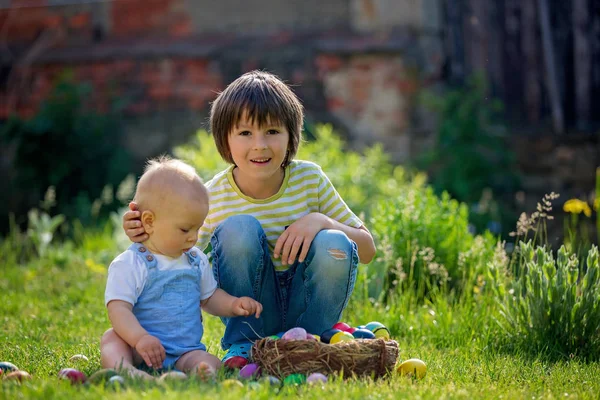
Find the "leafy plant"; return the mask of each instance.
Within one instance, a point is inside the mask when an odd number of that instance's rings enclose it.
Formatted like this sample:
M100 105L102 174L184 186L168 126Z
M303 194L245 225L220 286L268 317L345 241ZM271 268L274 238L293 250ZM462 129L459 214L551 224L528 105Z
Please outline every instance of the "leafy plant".
M449 194L445 192L438 198L430 187L411 187L396 194L393 198L379 201L373 211L370 226L378 244L378 257L374 264L375 269L384 276L384 280L377 285L382 292L384 302L395 296L410 290L421 300L429 294L434 288L443 287L461 292L467 288L470 292L476 283L477 275L482 273L483 266L494 256L496 240L490 235L476 237L469 232L468 211L466 205L450 198Z
M5 215L10 211L18 214L23 214L40 200L48 187L54 187L56 192L56 206L55 212L69 218L77 218L85 222L91 221L90 208L92 203L90 199L99 198L105 185L117 185L131 170L129 153L119 144L122 138L118 116L119 108L117 103L107 114L101 115L88 109L86 102L91 92L91 87L85 84L77 83L70 74L66 73L58 81L49 97L42 105L38 113L31 120L23 120L13 116L0 128L0 145L14 148L14 161L13 166L16 176L10 184L14 198L12 204L19 204L19 210L0 209L0 215Z
M31 241L38 255L42 257L45 255L57 229L64 223L65 218L62 214L51 216L45 212L37 209L31 209L28 213L28 225L27 236Z
M567 357L573 354L578 356L598 358L600 354L600 288L599 281L598 248L594 245L587 254L586 262L581 262L576 254L569 252L565 246L561 246L555 258L551 251L544 246L534 247L532 241L518 243L516 261L508 270L490 263L489 274L501 311L498 323L513 341L534 352L545 351Z
M519 183L514 164L514 155L508 148L505 142L505 130L500 120L502 105L498 100L489 100L485 80L478 75L469 80L463 88L451 90L444 94L425 92L422 96L422 102L437 113L439 119L435 143L432 149L423 153L417 160L417 165L430 173L432 184L438 194L447 191L453 198L471 205L471 219L478 231L489 229L498 233L504 228L499 223L515 220L507 207L502 207L503 202L508 204L508 199L498 199L500 193L514 193Z

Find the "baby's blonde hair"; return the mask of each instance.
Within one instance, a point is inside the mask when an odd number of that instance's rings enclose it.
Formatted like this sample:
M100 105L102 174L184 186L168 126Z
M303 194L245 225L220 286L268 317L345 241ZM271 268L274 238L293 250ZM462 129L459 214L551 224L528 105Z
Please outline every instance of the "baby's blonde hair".
M166 205L169 200L173 200L174 197L179 199L183 198L196 200L202 202L208 203L208 192L201 179L197 174L193 167L178 159L173 159L168 156L164 155L148 161L143 174L140 178L137 184L134 200L138 205L140 212L149 209L155 211L159 208Z

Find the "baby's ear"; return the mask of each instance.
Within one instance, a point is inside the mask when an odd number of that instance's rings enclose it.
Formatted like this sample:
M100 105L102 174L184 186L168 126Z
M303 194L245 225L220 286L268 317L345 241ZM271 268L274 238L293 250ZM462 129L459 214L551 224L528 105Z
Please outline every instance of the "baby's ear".
M141 219L142 225L145 229L146 233L151 234L153 231L155 219L155 214L151 211L147 210L142 212Z

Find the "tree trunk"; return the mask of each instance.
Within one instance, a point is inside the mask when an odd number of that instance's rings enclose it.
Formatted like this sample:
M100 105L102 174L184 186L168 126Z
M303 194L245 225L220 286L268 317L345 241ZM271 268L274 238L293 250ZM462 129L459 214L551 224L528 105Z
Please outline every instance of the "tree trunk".
M538 12L541 29L545 68L546 69L545 80L550 97L552 113L553 126L555 133L560 134L564 133L564 120L561 100L558 86L553 47L547 0L538 0Z
M504 0L504 40L502 48L504 55L504 87L505 95L504 100L507 106L506 108L508 118L513 121L521 121L523 118L522 108L523 92L523 60L520 40L521 24L521 0Z
M541 104L540 69L539 61L539 42L537 36L537 30L538 26L535 0L522 0L522 33L521 40L524 62L523 74L524 78L524 91L526 116L529 123L538 123L540 118Z
M486 11L486 2L479 0L468 0L468 11L466 25L468 34L465 35L466 41L467 59L472 73L483 73L484 75L487 70L488 59L487 54L487 46L488 38L487 31L489 28L489 23Z
M463 11L463 0L445 0L444 3L447 22L447 27L448 33L446 36L446 44L448 51L448 73L451 82L463 82L465 77L465 68L464 63L465 59L464 50L464 41L462 17Z
M590 119L591 81L591 58L589 37L590 31L588 0L573 0L573 12L574 52L574 59L575 101L575 115L577 127L585 130L588 126Z

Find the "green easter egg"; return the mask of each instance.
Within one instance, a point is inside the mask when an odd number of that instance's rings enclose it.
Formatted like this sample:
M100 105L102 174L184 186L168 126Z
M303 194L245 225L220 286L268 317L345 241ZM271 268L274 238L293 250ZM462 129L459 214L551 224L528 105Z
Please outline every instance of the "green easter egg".
M89 376L87 381L91 384L97 384L102 382L106 382L111 378L114 376L118 376L118 372L116 370L112 369L101 369Z
M306 381L306 376L302 374L291 374L284 378L283 383L283 384L287 386L290 385L300 385L305 383Z

